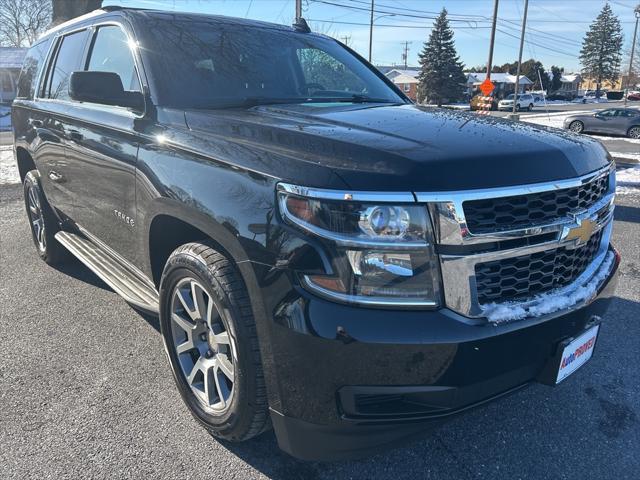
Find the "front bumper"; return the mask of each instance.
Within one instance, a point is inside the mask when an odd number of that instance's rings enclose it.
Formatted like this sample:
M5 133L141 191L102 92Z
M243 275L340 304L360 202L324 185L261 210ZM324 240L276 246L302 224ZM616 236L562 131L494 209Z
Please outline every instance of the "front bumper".
M498 325L470 323L466 318L446 309L435 311L399 311L360 308L332 303L300 291L277 308L269 348L273 356L269 376L277 386L277 402L271 402L271 417L280 448L296 457L308 460L330 460L366 455L443 422L446 418L523 387L540 376L554 356L561 341L581 333L594 316L603 316L615 287L619 262L617 258L592 301L580 308Z

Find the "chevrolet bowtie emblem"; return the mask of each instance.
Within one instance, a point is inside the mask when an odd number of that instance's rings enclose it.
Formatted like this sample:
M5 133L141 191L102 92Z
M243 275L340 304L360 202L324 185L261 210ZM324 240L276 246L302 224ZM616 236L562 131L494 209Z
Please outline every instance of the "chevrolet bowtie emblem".
M581 220L577 219L578 226L565 227L565 232L563 236L563 240L575 240L578 245L584 244L588 242L592 236L595 230L596 226L596 221L586 218Z

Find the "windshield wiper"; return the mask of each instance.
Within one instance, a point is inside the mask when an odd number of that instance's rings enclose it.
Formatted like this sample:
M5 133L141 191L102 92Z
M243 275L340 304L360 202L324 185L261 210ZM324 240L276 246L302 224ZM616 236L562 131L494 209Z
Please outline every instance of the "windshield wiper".
M227 101L222 101L211 104L205 108L218 109L234 108L245 107L251 107L263 105L292 104L303 103L309 100L305 97L292 98L292 97L281 98L256 96L254 97L248 97L235 99L231 99Z
M219 109L246 107L250 107L267 105L290 104L323 103L373 103L396 104L401 104L401 102L395 102L387 99L373 98L365 95L355 94L347 97L286 97L280 98L255 96L225 101L208 106L207 108Z
M396 104L400 104L400 102L396 102L388 99L370 97L366 95L359 94L355 94L348 97L342 97L328 98L325 100L329 102L350 103L375 103ZM316 97L312 100L316 101Z

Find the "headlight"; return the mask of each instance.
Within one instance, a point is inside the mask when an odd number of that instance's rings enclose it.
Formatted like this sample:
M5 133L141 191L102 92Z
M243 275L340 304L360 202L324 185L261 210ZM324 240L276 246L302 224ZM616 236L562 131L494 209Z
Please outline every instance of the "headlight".
M286 222L317 238L325 246L330 258L332 271L322 275L301 275L301 283L306 289L333 300L368 305L391 306L438 307L440 279L437 259L433 246L433 236L426 206L412 203L407 199L403 202L391 201L393 196L382 201L370 201L332 191L313 191L281 183L278 193L279 212Z

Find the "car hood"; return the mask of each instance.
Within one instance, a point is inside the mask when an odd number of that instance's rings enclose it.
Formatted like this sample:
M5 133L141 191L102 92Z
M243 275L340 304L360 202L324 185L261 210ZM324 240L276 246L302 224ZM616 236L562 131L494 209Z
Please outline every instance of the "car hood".
M306 104L253 107L249 109L229 109L222 111L186 111L185 118L194 142L199 143L214 136L225 143L240 144L252 153L238 156L232 161L288 181L304 183L310 186L325 186L326 177L317 175L320 168L328 168L343 181L346 187L356 190L425 191L463 190L544 182L570 178L586 174L606 165L609 160L607 152L598 141L557 130L468 113L406 105L338 104Z

